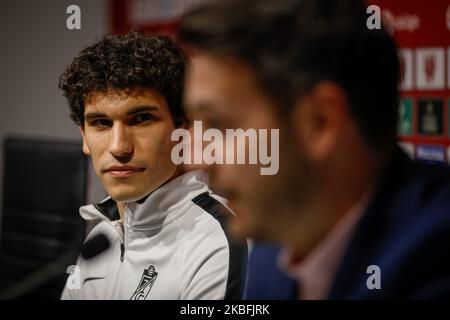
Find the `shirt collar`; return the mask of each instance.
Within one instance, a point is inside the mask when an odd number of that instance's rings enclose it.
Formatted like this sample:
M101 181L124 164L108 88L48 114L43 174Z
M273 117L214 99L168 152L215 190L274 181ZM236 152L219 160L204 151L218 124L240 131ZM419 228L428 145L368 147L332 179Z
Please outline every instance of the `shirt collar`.
M340 263L357 224L372 196L372 187L364 195L361 200L352 207L313 249L309 254L304 257L300 262L296 261L293 254L289 249L285 249L280 256L278 262L280 266L284 270L298 281L300 290L299 294L301 299L311 300L325 299L328 294L338 267Z
M206 173L200 170L194 170L186 173L166 183L148 195L142 203L134 202L130 202L126 204L125 213L125 222L128 227L135 230L150 230L159 228L173 221L186 211L181 209L194 205L190 200L201 193L208 192L207 177ZM80 215L86 220L102 219L103 220L114 220L115 216L111 207L116 207L114 200L108 197L99 204L92 204L84 206L80 208Z

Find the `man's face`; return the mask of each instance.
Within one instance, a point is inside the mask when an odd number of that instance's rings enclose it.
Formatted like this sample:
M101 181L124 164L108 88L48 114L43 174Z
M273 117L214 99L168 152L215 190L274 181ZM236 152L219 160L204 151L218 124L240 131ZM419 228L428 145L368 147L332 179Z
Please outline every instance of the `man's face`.
M126 93L122 91L109 91L105 93L93 93L85 103L84 125L81 129L83 140L83 151L92 157L94 168L108 194L115 200L119 202L127 202L140 200L160 186L174 175L176 167L171 160L170 155L173 144L170 139L170 135L175 128L166 100L156 91L148 89L136 90Z
M230 206L238 215L240 219L231 226L233 232L240 237L249 236L256 239L281 239L283 226L289 224L290 220L288 213L292 213L292 202L301 202L301 187L297 182L303 180L297 177L302 171L302 164L297 155L296 149L286 136L286 123L276 114L277 110L257 84L253 72L243 64L235 60L213 56L199 54L193 57L193 63L188 72L185 102L194 119L203 120L203 127L216 128L223 132L227 129L241 128L245 130L252 128L257 130L262 129L280 129L280 161L278 174L272 175L261 175L260 170L261 165L239 164L214 164L208 167L211 177L211 185L224 195L230 202ZM246 152L248 158L249 145L247 139ZM259 141L260 144L268 141Z

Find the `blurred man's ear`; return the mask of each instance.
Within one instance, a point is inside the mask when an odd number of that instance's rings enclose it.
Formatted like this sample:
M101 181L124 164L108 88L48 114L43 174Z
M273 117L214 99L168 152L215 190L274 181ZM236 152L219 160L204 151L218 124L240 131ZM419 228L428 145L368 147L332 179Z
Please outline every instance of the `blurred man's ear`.
M309 158L314 161L321 161L327 159L338 146L340 140L343 136L345 132L345 126L348 125L349 114L346 95L342 89L334 83L329 81L322 81L317 84L298 101L294 108L292 118L293 126L297 140L303 147Z
M189 129L188 130L191 128L192 124L192 119L191 115L187 114L183 116L183 121L181 126L179 126L185 129Z
M176 130L178 128L189 129L190 124L191 120L189 116L186 114L181 116L175 120L174 121L175 126Z
M83 153L86 155L90 155L90 151L86 140L85 131L83 126L79 126L79 130L82 136L83 142Z
M186 114L186 121L182 127L188 131L191 138L191 143L189 147L190 153L190 159L195 159L194 140L197 139L202 142L201 146L201 150L197 150L202 153L207 144L203 139L203 136L197 136L200 132L195 132L193 127L194 121L202 121L202 118L200 118L194 113L190 113ZM205 163L197 164L195 165L193 161L189 164L183 164L183 171L189 171L201 169L207 171L211 165L206 165Z

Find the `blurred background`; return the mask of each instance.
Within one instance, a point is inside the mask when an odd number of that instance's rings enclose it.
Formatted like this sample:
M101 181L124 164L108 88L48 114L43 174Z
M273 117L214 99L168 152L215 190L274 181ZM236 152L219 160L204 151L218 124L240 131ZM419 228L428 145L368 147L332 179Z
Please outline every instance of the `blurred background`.
M37 1L13 0L0 2L0 35L1 39L0 62L0 182L1 221L0 238L0 298L34 297L57 298L67 275L61 267L75 261L76 252L69 250L77 247L84 237L85 227L78 214L78 206L101 200L106 195L81 152L81 141L77 127L70 120L68 107L58 87L58 77L79 51L107 33L125 33L132 29L171 34L176 30L178 17L184 12L208 0L45 0ZM450 0L373 0L381 9L381 15L399 44L402 67L401 102L399 106L399 143L413 159L446 166L450 161ZM70 14L65 12L70 5L77 5L81 11L81 29L69 30L65 24ZM1 295L6 291L15 293L9 296Z

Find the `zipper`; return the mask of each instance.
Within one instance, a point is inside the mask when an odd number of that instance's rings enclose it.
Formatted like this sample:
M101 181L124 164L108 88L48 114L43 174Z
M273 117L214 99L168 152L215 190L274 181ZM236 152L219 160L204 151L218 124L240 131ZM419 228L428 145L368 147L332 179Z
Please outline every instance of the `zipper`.
M97 204L94 204L95 209L100 213L102 221L103 220L104 220L112 226L114 230L118 233L121 239L120 248L120 258L121 264L124 260L125 248L125 243L126 233L124 225L121 220L118 220L112 221L106 216L105 215ZM127 209L127 205L125 203L124 214L124 219L125 217L125 213ZM122 230L122 233L118 230L117 229L118 225Z
M117 288L119 280L119 276L121 272L122 264L124 260L125 249L126 243L126 228L124 223L121 220L117 221L117 222L122 229L121 239L120 248L120 263L117 268L115 274L115 279L113 287L113 290L111 291L111 295L110 299L115 299L114 293L117 292ZM125 212L127 211L127 207L125 204L124 217L124 221L126 216Z
M125 247L124 242L121 242L120 247L121 251L120 260L122 263L124 259Z
M123 263L124 259L125 250L126 236L127 238L126 226L127 222L125 221L119 221L122 231L123 237L120 246L120 252L121 250L120 259L121 263ZM127 216L126 214L127 208L127 204L125 204L124 209L123 219L125 220Z
M110 222L113 228L117 231L120 236L120 260L121 264L124 260L125 248L125 228L123 224L120 220L115 220L117 221ZM121 230L121 232L117 229L120 228Z
M122 231L121 237L120 248L120 260L121 264L124 260L125 248L125 228L122 222L120 220L116 222L119 228L120 227Z

